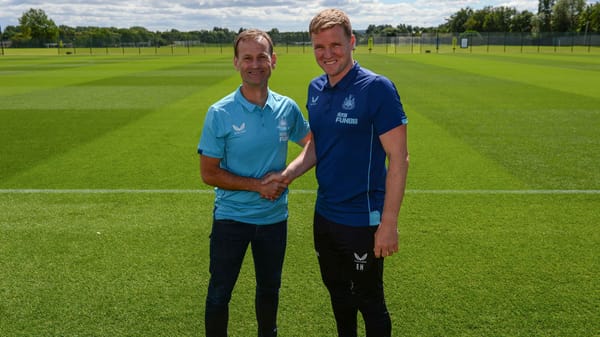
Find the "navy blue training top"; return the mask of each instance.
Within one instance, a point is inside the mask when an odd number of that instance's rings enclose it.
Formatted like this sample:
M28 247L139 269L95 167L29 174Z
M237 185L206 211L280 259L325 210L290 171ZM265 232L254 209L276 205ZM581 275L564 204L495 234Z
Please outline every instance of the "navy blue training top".
M317 158L316 175L319 187L316 204L316 211L329 220L343 225L354 226L372 226L380 223L384 199L386 175L386 154L380 141L379 136L396 127L408 123L396 86L388 79L361 67L357 62L345 77L332 88L325 74L312 80L309 86L307 106L310 126L313 134Z

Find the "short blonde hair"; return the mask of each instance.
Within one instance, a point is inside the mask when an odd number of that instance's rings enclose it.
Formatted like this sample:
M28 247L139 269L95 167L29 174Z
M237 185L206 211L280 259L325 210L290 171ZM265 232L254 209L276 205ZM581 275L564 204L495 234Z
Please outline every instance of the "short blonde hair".
M332 28L338 25L342 27L344 31L349 39L352 35L352 27L348 16L341 10L332 8L323 10L316 15L311 21L309 27L309 34L318 33L324 30Z
M257 29L248 29L239 33L236 38L234 42L234 54L237 58L238 54L238 46L240 41L244 41L251 40L259 41L263 39L267 40L269 47L269 54L273 56L274 49L272 40L268 33L264 31Z

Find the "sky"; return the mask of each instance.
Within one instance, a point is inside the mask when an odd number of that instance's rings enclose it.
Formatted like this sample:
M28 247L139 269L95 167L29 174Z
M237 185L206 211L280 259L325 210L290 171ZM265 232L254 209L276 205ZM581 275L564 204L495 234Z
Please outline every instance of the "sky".
M504 6L513 7L520 11L527 10L537 14L538 0L487 0L483 1L471 0L319 0L313 1L297 0L131 0L25 1L0 0L0 27L10 25L17 26L19 18L31 8L43 10L56 25L128 28L141 25L151 31L167 31L173 29L181 31L210 30L216 27L237 31L241 28L257 28L265 30L276 28L281 32L298 31L307 31L310 19L321 9L335 7L343 10L349 15L354 30L364 30L371 24L378 25L389 24L393 26L401 24L423 27L437 26L462 8L480 9L486 6Z

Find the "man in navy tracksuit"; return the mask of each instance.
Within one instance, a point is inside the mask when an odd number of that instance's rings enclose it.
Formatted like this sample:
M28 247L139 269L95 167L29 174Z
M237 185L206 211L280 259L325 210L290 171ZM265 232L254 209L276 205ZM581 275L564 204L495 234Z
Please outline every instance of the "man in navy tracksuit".
M383 258L398 252L398 217L405 190L408 162L406 127L407 121L397 90L390 80L363 68L351 57L356 42L348 17L341 10L329 9L321 12L311 20L310 33L316 61L326 74L311 80L308 91L307 106L313 138L298 157L281 173L279 179L288 183L315 165L318 188L314 219L314 241L323 281L329 291L339 337L355 337L357 333L357 314L359 310L364 318L367 337L387 337L391 335L391 323L385 302L383 287Z

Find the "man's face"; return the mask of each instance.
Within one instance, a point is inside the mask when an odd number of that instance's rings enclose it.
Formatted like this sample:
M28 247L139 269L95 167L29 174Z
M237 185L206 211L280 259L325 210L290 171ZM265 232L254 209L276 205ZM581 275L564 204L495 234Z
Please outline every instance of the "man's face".
M238 45L238 54L234 58L234 63L235 67L240 73L244 85L263 87L268 85L268 81L275 63L275 55L270 55L268 41L264 39L257 41L253 39L241 40Z
M342 27L338 25L329 29L323 30L317 33L312 33L311 38L315 57L318 64L328 76L331 84L334 85L353 67L352 52L355 41L354 34L350 37L346 36Z

